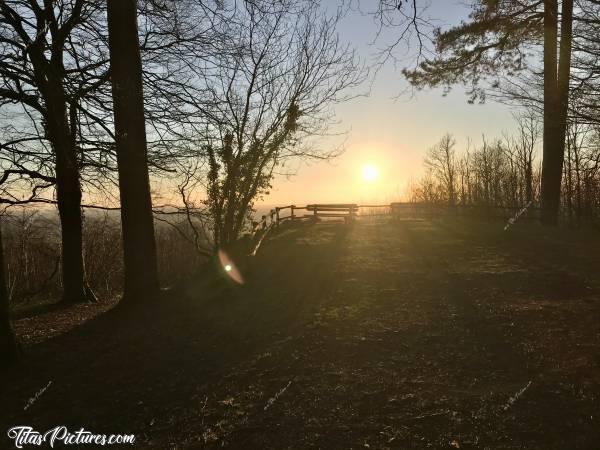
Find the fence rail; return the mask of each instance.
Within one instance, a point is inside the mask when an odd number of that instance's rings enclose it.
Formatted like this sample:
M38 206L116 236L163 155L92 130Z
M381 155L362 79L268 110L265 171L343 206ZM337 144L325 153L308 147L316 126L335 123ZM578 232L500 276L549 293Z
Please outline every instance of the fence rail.
M370 217L383 215L398 218L411 215L415 217L431 217L444 215L465 216L475 215L480 216L501 218L507 220L516 215L524 207L512 206L446 205L405 202L393 202L389 204L309 204L304 206L290 205L276 207L270 210L268 214L262 216L261 220L253 222L252 236L257 242L250 255L255 255L264 239L271 229L279 227L283 222L292 221L316 221L320 218L342 218L346 222L351 222L361 215ZM541 208L530 206L519 220L525 220L539 217ZM290 210L288 214L281 214ZM382 208L384 212L379 212Z
M309 220L316 220L320 218L341 218L347 221L352 220L359 216L374 216L381 215L398 216L408 213L412 213L418 216L433 216L448 213L463 215L477 214L483 216L503 218L509 219L523 207L515 206L444 205L404 202L393 202L389 204L309 204L302 206L293 205L279 206L272 209L258 221L254 223L253 232L264 230L271 226L277 226L286 221ZM531 206L527 209L527 213L522 219L539 217L540 208ZM382 208L385 211L379 212Z

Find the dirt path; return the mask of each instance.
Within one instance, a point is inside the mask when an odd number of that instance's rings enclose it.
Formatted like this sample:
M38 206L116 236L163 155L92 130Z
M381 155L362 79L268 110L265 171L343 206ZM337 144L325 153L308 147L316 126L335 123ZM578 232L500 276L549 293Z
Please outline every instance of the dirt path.
M525 228L503 235L501 225L403 221L397 223L364 221L351 226L327 225L285 230L269 241L240 289L220 287L220 294L206 297L207 286L201 282L191 285L158 320L155 310L136 318L137 324L155 323L151 335L133 331L116 333L118 340L105 339L99 349L90 344L109 328L119 330L112 322L94 324L66 341L51 342L37 349L40 362L8 396L13 406L52 372L56 385L27 415L13 414L10 420L29 420L41 426L63 420L89 429L93 425L114 432L136 432L141 448L210 448L255 449L354 448L600 449L600 297L594 274L589 268L596 258L571 245L572 256L548 246L547 238ZM64 368L48 361L52 352L75 343L89 345L93 356L83 356L77 363L85 377Z

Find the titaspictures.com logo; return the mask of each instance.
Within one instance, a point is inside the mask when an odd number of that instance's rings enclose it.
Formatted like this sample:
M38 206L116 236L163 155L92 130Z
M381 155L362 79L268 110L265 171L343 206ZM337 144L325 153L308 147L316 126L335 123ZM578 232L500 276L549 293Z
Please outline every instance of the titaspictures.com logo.
M37 446L48 445L52 448L59 444L64 445L82 446L85 445L109 446L114 445L133 445L135 442L135 436L126 434L95 434L82 428L77 431L72 432L68 430L66 426L58 426L42 433L35 430L29 426L16 426L9 429L7 433L9 439L13 440L15 448L21 449L25 446Z

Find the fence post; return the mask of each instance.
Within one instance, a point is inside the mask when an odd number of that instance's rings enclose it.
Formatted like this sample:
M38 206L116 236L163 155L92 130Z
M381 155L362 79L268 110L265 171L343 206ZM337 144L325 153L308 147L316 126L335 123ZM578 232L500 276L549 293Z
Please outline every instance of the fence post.
M295 218L294 213L295 205L291 205L291 221L293 222Z
M277 206L275 210L276 214L276 226L279 227L280 220L280 216L279 214L280 208L278 207Z
M262 218L262 226L263 230L265 230L267 225L266 224L266 220L267 216L265 215L263 215Z

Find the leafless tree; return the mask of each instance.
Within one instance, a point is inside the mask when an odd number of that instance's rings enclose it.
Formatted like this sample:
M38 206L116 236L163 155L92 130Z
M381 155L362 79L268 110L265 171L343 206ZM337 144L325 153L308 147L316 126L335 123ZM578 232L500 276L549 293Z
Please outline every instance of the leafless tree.
M567 147L564 171L564 180L562 193L568 216L572 223L581 223L584 218L594 219L595 211L598 205L600 181L598 178L599 172L600 150L598 146L598 132L596 127L579 121L575 118L570 121L567 136Z
M311 144L310 136L327 134L327 126L333 119L333 106L357 95L355 90L365 78L366 72L350 47L341 41L336 30L343 12L329 16L316 2L301 0L289 0L275 3L259 3L246 2L237 6L232 19L220 35L229 37L221 43L226 47L202 61L202 71L198 71L192 84L205 86L205 95L202 104L189 104L190 108L205 119L205 126L197 128L192 142L195 153L181 164L185 180L180 194L183 205L202 205L210 220L210 230L202 229L197 235L208 239L216 246L229 244L237 239L249 221L254 202L269 191L272 176L290 160L328 159L338 154L337 150L323 150ZM196 216L195 224L203 221ZM206 162L197 165L193 160Z
M471 203L472 199L471 180L471 142L469 138L467 146L463 154L458 158L457 169L458 170L460 203L463 206Z
M496 207L505 208L520 208L532 201L539 202L539 171L536 167L536 152L540 134L540 128L536 116L528 113L515 116L516 134L510 135L505 133L502 139L487 139L484 135L480 146L472 146L469 139L466 149L459 153L455 153L455 142L451 135L444 136L437 145L429 149L424 159L426 173L413 193L413 198L421 202L447 203L454 198L456 204L463 206L481 206L485 210Z
M57 203L62 227L62 236L64 301L73 302L93 300L94 296L87 287L82 255L81 180L80 176L82 147L79 138L79 109L82 98L97 85L105 81L106 73L102 72L103 60L94 58L93 42L85 49L72 39L75 33L86 28L86 24L98 13L98 2L87 2L82 0L38 2L39 1L0 1L0 39L2 50L0 61L0 109L7 115L20 113L19 118L30 122L28 132L21 136L19 130L24 126L19 120L3 127L11 134L2 145L4 172L1 180L3 187L15 181L29 180L32 194L27 200L35 200L40 190L55 186ZM3 200L10 203L23 202L9 197Z
M539 119L533 110L526 110L521 113L515 114L516 135L506 135L504 139L504 148L506 149L508 158L510 162L514 167L516 177L515 196L519 203L523 205L528 203L533 200L534 190L534 162L536 158L536 153L541 135L541 124Z
M432 147L428 149L424 162L425 166L432 171L434 175L439 179L442 185L443 192L447 195L446 201L452 206L456 204L456 163L455 148L456 142L452 135L448 133L441 138L439 142Z

